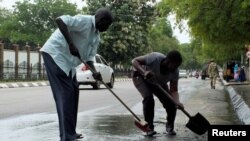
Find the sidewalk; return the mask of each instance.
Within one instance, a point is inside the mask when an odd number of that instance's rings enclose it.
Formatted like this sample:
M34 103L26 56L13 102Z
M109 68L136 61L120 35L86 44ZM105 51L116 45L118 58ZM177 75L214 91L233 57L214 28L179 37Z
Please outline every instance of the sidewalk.
M228 93L235 111L239 119L242 123L242 124L246 125L250 124L250 88L249 81L241 82L226 82L221 76L222 84L223 84L225 89Z

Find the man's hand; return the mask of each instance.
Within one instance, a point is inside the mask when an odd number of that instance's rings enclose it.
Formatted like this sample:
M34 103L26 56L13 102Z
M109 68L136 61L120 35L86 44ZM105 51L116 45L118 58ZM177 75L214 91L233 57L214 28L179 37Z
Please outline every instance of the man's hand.
M180 101L177 106L178 109L184 109L184 106Z
M79 58L81 58L78 50L74 45L75 44L70 44L69 46L70 52L71 54Z
M102 77L100 73L101 72L96 72L92 74L93 78L96 80L102 81Z
M149 83L154 85L158 84L158 82L154 73L150 71L146 71L144 75L145 80Z

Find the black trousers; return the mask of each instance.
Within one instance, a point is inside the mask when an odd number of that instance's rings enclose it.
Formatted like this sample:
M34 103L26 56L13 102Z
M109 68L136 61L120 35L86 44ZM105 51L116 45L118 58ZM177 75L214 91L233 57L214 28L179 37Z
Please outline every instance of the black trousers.
M76 80L76 76L72 77L71 74L68 77L65 72L60 69L49 54L42 52L43 57L47 75L49 80L52 91L56 106L59 121L60 137L61 141L68 141L75 140L76 138L76 133L77 115L78 109L79 93L79 89L78 84Z
M155 86L148 83L147 83L141 75L133 74L133 82L138 91L139 91L143 98L143 112L145 120L149 125L150 129L154 129L154 123L153 125L154 116L154 112L155 102L153 96L154 95L159 99L166 111L167 115L166 120L167 118L168 125L170 125L173 129L174 127L174 122L176 117L176 113L177 109L175 104L163 93Z

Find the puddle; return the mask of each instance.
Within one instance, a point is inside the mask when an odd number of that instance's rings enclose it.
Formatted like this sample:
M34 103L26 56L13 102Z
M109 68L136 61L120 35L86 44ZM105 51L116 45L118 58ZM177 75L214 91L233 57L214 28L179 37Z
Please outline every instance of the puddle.
M91 115L79 114L78 121L77 132L82 133L84 137L82 141L141 141L166 141L164 140L173 141L181 140L184 141L202 141L206 141L206 135L198 136L193 133L186 128L183 124L177 123L176 126L177 136L172 137L165 134L165 123L155 123L156 126L155 129L159 134L155 137L147 137L143 135L143 132L138 129L134 124L134 118L130 115ZM8 140L9 141L54 141L59 140L58 126L56 114L44 114L40 114L28 115L15 118L6 119L0 121L0 130L1 134L0 139L2 141Z

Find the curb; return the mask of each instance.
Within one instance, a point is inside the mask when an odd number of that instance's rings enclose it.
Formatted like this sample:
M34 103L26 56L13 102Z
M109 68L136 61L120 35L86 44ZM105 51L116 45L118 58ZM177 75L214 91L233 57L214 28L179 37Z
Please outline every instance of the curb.
M239 119L242 123L243 124L248 125L246 124L250 124L250 110L249 106L245 103L244 99L238 94L232 86L228 86L228 83L224 80L222 80L222 82L225 88L228 93L235 111Z
M25 82L9 83L0 83L0 88L12 88L27 87L33 87L44 86L48 86L50 85L48 81L45 81L41 82ZM119 82L132 81L132 79L130 78L118 78L114 80L116 81L114 82Z
M49 84L49 82L19 82L17 83L6 83L0 84L0 88L12 88L27 87L31 87L44 86L48 86Z
M116 82L128 81L132 81L132 78L116 78L115 81Z

